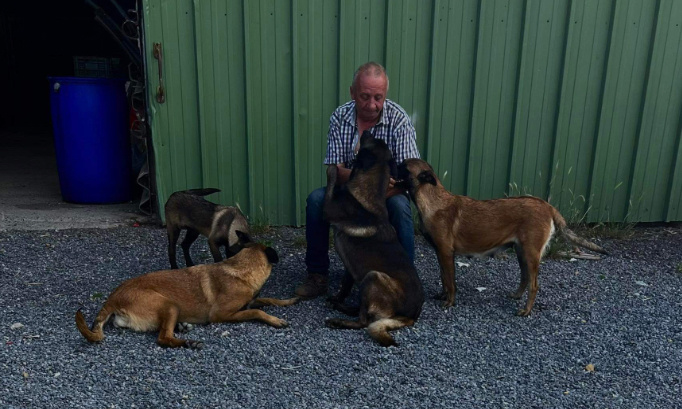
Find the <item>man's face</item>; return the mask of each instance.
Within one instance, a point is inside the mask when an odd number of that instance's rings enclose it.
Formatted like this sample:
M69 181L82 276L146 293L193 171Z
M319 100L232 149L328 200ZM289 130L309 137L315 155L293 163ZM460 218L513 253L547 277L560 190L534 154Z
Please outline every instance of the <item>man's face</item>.
M376 76L369 74L364 74L357 78L355 87L350 87L351 97L356 103L356 107L358 118L367 122L375 122L379 120L380 115L386 97L387 89L387 80L384 75Z

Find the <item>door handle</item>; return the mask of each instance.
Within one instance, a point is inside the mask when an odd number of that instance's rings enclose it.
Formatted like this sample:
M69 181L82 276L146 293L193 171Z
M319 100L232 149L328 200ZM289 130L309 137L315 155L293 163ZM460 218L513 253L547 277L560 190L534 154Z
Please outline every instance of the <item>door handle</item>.
M163 80L162 69L163 63L163 59L162 48L161 43L153 43L153 54L154 58L158 60L158 66L159 84L156 91L156 99L158 103L165 103L165 90Z

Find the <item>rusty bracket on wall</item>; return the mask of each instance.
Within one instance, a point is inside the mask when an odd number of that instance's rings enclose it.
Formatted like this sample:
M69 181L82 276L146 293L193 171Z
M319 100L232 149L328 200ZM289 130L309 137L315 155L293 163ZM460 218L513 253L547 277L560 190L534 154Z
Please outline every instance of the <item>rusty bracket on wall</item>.
M162 70L163 62L162 48L161 43L153 43L153 54L154 58L158 60L158 66L159 84L157 88L156 95L156 99L158 103L165 103L165 90L163 82Z

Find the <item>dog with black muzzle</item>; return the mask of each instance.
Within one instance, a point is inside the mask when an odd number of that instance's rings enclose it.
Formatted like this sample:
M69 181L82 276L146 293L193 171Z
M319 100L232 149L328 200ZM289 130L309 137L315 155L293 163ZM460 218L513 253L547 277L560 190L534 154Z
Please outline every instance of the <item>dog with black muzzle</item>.
M342 319L329 319L325 321L328 327L353 329L368 328L369 335L382 346L397 345L388 331L413 325L420 315L424 299L422 285L415 268L398 239L395 231L389 221L386 203L386 193L389 182L392 159L391 152L384 141L375 138L366 130L361 137L359 152L348 182L342 185L337 184L337 167L333 165L327 168L327 187L324 206L324 216L335 229L334 245L346 269L338 294L329 300L335 308L349 315L358 316L358 321ZM359 285L360 305L357 309L347 306L342 303L350 292L354 283Z
M421 159L408 159L398 166L399 185L406 187L419 212L421 229L426 239L435 248L440 266L443 292L440 296L444 307L453 306L455 299L456 287L454 254L474 256L492 255L501 250L514 247L521 270L521 280L518 289L509 296L519 300L528 288L526 308L518 310L517 315L524 316L530 315L538 290L538 272L541 258L553 234L557 231L565 238L580 246L599 253L608 254L603 248L578 236L567 227L564 219L557 209L544 200L530 196L488 200L476 200L465 196L453 195L444 188L430 165Z
M204 189L193 189L175 192L170 196L165 205L166 225L168 237L168 251L170 264L172 269L177 269L176 251L177 243L181 230L186 230L186 234L181 244L187 268L194 265L190 255L190 247L200 234L208 238L209 247L215 263L222 260L221 246L225 248L226 258L229 258L241 250L236 232L238 230L248 235L250 230L247 219L237 207L219 205L202 198L204 196L221 191L215 188L206 188Z
M258 320L277 328L289 326L286 321L268 314L256 308L269 305L286 306L299 302L297 297L284 300L269 298L257 298L261 288L271 274L272 266L280 260L275 250L262 244L253 242L244 232L236 231L242 250L232 257L219 263L207 264L176 270L166 270L153 272L129 279L112 292L89 329L80 308L75 315L77 329L90 343L104 340L103 326L114 316L114 325L142 332L158 330L157 344L166 347L185 347L195 349L203 348L203 342L176 338L173 333L177 323L190 324L201 324Z

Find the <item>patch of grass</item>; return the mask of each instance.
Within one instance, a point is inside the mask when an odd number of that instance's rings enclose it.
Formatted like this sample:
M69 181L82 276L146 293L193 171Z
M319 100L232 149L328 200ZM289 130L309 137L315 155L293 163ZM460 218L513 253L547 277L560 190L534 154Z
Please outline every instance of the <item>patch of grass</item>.
M293 241L293 245L296 247L300 247L302 248L307 246L307 242L305 237L298 236L300 237L296 237Z
M272 227L268 217L267 216L264 211L262 205L259 205L260 213L259 215L254 215L253 219L249 218L250 220L249 225L252 235L260 235L266 233L270 231Z
M678 263L676 269L677 272L681 274L682 274L682 263Z
M98 300L103 298L105 296L101 293L97 292L95 293L93 293L90 298L92 299L90 300Z

